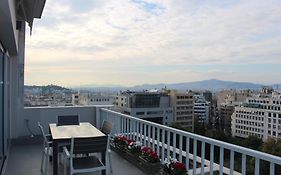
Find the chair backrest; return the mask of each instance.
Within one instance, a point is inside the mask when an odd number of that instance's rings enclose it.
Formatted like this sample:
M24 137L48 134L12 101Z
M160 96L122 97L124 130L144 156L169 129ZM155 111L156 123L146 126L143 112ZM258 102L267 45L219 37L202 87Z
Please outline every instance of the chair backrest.
M46 136L43 128L41 124L39 123L41 122L38 122L38 126L42 135L44 143L44 144L45 147L49 147L48 140Z
M60 115L62 116L57 116L57 126L70 125L79 125L80 122L79 115Z
M101 136L101 137L83 138L72 138L71 141L71 149L70 154L71 152L71 157L73 157L73 154L81 154L94 153L105 152L107 151L108 143L108 136Z
M104 134L109 135L110 135L113 129L113 124L111 122L104 120L102 126L101 130Z

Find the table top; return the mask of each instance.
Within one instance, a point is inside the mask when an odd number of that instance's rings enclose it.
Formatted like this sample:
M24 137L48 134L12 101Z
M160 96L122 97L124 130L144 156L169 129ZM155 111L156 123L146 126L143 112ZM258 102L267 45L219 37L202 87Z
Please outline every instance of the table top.
M50 129L52 137L54 140L59 139L69 139L73 137L75 138L79 138L96 137L105 136L105 134L103 133L91 124L87 122L82 122L78 125L70 125L58 126L54 123L49 124Z

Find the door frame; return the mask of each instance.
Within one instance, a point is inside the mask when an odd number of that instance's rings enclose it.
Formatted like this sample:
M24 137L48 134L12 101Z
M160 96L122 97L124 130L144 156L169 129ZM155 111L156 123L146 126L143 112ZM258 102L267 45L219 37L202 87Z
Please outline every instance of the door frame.
M1 142L0 149L1 149L0 152L1 161L0 162L0 173L1 173L5 160L5 143L4 134L5 130L4 125L4 81L5 83L4 78L5 77L4 75L5 69L4 71L5 63L4 58L5 56L4 51L0 42L0 59L1 63L0 70L1 71L0 84L2 90L0 92L1 95L0 95L2 103L0 107L1 111L0 112L1 113L0 116L0 140L1 138L0 144Z

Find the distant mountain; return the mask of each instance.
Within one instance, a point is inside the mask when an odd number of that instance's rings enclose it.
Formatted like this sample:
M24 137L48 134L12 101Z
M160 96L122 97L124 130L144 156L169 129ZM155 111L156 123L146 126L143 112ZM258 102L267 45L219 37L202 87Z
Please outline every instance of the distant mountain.
M258 84L246 82L240 82L224 81L215 79L211 79L209 80L198 81L192 82L179 83L169 84L162 84L146 85L148 84L133 87L133 89L139 89L137 90L145 89L164 88L165 86L169 89L185 90L189 89L190 90L211 90L216 91L224 89L258 89L262 87L263 86L262 84Z
M242 82L226 81L214 79L210 79L210 80L197 81L193 82L175 83L165 84L166 83L152 84L147 84L139 85L131 87L117 86L111 85L113 86L89 86L91 85L86 86L82 86L74 88L75 89L81 89L95 91L111 91L111 92L115 91L117 92L121 90L133 90L137 91L155 89L160 89L166 87L169 89L184 90L208 90L217 91L225 89L260 89L260 88L265 85L246 82ZM281 88L281 84L279 87Z
M43 86L29 85L25 85L25 90L27 91L31 91L44 94L52 93L57 92L70 93L74 90L71 89L62 87L57 85L54 85L50 84L52 85Z

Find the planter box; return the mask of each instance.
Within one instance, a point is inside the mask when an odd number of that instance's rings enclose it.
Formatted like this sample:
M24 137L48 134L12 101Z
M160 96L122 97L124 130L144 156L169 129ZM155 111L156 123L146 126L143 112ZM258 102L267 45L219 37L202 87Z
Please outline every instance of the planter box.
M138 166L141 170L147 174L149 174L154 175L159 173L161 169L160 162L152 163L149 162L141 157L139 157L139 166Z
M115 145L111 145L111 149L117 153L122 157L137 167L145 173L149 175L154 175L159 174L161 168L160 163L160 162L155 163L151 163L141 157L137 155L133 154L127 150L123 148L119 147Z
M119 154L119 155L128 161L132 163L133 163L139 160L138 159L138 158L123 147L119 147L114 145L111 145L111 149L115 152Z

